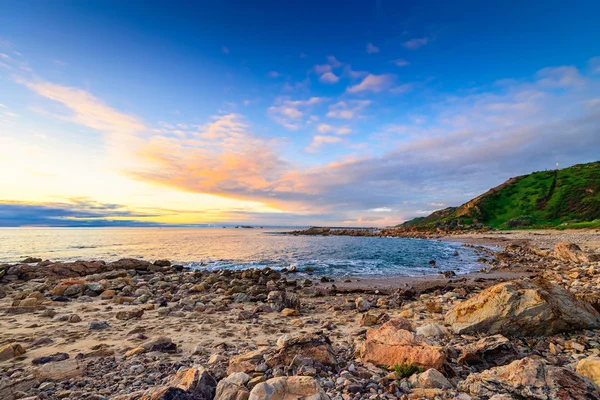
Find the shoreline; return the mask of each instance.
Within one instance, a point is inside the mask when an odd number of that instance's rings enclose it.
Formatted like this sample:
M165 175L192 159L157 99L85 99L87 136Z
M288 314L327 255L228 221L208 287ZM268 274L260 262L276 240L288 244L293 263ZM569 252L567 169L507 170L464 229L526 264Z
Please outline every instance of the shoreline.
M521 376L535 388L562 385L548 374L538 386L537 370L572 378L565 386L584 391L584 395L563 398L600 398L600 392L581 374L577 363L600 354L595 343L600 343L600 253L592 254L573 245L562 245L551 251L537 247L565 237L517 237L521 244L483 235L466 239L480 243L503 243L502 250L488 254L487 272L474 272L457 276L385 277L335 278L335 282L321 282L321 277L282 273L269 268L238 270L187 270L166 260L123 259L113 262L90 261L57 263L35 262L0 268L0 335L0 399L146 400L151 398L197 400L202 390L213 393L201 400L247 399L250 392L277 380L305 385L306 397L337 400L452 399L486 399L490 397L479 389L488 375ZM498 318L498 323L479 329L476 322L467 330L452 319L458 309L463 316L476 311L483 306L486 318ZM490 392L504 395L508 389L521 387L508 377ZM413 364L422 369L399 375L393 367ZM597 234L581 238L583 247L595 242ZM473 363L464 360L484 360L484 364ZM524 307L523 315L511 315ZM513 392L516 397L530 392ZM398 334L385 336L389 329ZM448 240L464 240L453 235Z

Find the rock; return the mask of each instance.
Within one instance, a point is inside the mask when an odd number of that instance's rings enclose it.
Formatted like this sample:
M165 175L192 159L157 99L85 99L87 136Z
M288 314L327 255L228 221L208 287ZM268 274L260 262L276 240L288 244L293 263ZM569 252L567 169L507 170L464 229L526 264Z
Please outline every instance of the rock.
M105 321L91 321L88 325L88 330L106 330L111 328L109 324Z
M40 380L51 379L57 381L66 380L82 376L86 373L86 364L78 360L70 359L68 360L60 361L44 364L38 367L34 368L33 373L36 379Z
M77 323L82 321L82 320L77 314L73 314L69 316L67 320L70 323Z
M293 316L297 316L299 315L299 311L297 309L285 308L281 311L281 313L282 315L288 317Z
M366 312L370 310L371 306L370 302L362 297L358 297L355 301L356 309L360 312Z
M267 364L272 367L281 364L289 365L296 356L300 356L310 358L324 365L335 365L337 361L328 336L310 333L307 334L297 335L285 337L284 339L280 338L277 343L279 350L268 358Z
M42 259L40 258L30 257L26 257L25 259L21 261L21 263L26 264L37 263L42 262Z
M217 383L214 378L202 367L195 367L186 369L180 371L164 385L159 387L150 389L144 393L141 397L136 397L136 399L143 400L214 400Z
M523 359L514 361L508 365L497 367L475 374L471 374L463 381L458 384L458 389L476 397L489 398L498 394L511 395L515 398L537 399L544 400L562 400L567 399L580 400L599 399L600 394L594 384L584 377L566 368L548 365L542 361L527 357Z
M40 315L40 317L47 318L52 318L57 314L56 311L55 311L51 309L45 309Z
M378 322L378 316L375 315L367 312L367 313L362 314L360 321L360 326L365 326L367 327L376 325Z
M232 374L238 372L251 373L255 371L258 365L265 362L265 356L269 353L269 349L262 348L257 350L251 351L232 358L231 357L227 371L228 374Z
M330 400L314 378L302 376L291 376L289 377L279 377L270 379L255 386L250 393L249 400L298 400L302 399L307 400Z
M155 260L153 264L157 266L163 267L167 267L171 266L171 262L168 260L164 259L162 260Z
M582 251L579 246L573 243L564 242L560 242L556 244L554 251L554 257L560 260L570 262L578 263L582 263L595 262L600 261L600 254L589 254Z
M100 299L106 300L111 299L116 295L116 291L114 290L109 289L104 291L100 294Z
M245 385L250 379L250 376L242 372L235 372L220 381L217 386L214 400L248 400L249 392Z
M126 352L125 352L124 356L127 357L125 358L133 356L137 354L141 354L146 352L146 350L145 348L140 346L141 347L137 347Z
M600 327L600 314L589 304L578 300L564 288L545 282L510 281L493 286L466 301L457 304L449 310L445 317L445 321L457 334L483 332L491 334L499 333L508 336L547 336L561 332L585 329L595 329Z
M227 360L227 357L224 356L220 354L212 354L209 358L207 362L210 365L218 364L219 363Z
M590 380L598 386L600 386L600 357L596 356L589 356L591 357L584 358L579 361L576 367L576 372L582 375Z
M433 323L416 328L416 335L426 337L437 338L441 338L446 336L444 329L437 324Z
M26 352L23 346L19 344L15 343L10 343L0 348L0 362L4 361L20 356Z
M173 343L171 339L167 337L160 337L145 343L140 346L149 352L154 351L172 353L176 352L177 348L177 344Z
M423 342L418 341L414 334L409 331L402 328L403 324L397 320L392 320L387 322L378 329L369 329L366 335L366 339L361 345L359 351L360 356L363 362L392 367L396 364L403 365L412 364L425 370L431 368L440 369L445 361L445 355L441 348L437 347L431 346Z
M21 300L18 304L19 307L33 307L37 306L39 301L35 298L28 298Z
M484 337L474 344L466 346L457 361L462 364L467 365L476 371L481 371L492 367L505 365L515 360L519 357L519 353L513 344L505 337L501 335L492 335L494 336Z
M117 312L116 317L116 319L125 321L128 320L133 319L137 319L141 318L145 310L141 309L136 309L138 310L126 310Z
M16 378L4 379L0 380L0 399L5 399L10 400L23 397L22 393L28 391L37 386L40 382L31 375L29 375L23 378Z
M52 362L56 362L65 360L69 359L69 355L66 353L55 353L55 354L48 356L44 356L35 358L32 360L32 364L35 365L39 365L46 364Z
M437 370L432 368L422 373L412 375L409 379L409 383L414 387L421 388L446 389L450 389L454 386Z

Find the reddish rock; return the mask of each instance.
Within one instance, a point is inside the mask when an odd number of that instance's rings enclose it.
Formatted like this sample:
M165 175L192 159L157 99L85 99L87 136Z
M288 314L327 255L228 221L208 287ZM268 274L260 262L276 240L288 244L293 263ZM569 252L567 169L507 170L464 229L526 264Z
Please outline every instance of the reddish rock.
M378 329L371 329L367 331L366 340L362 344L359 351L362 361L371 363L377 365L382 365L392 367L396 364L402 365L411 364L426 370L430 368L440 369L445 361L446 357L441 348L432 346L418 340L412 332L401 328L405 325L400 321L396 320L391 320Z

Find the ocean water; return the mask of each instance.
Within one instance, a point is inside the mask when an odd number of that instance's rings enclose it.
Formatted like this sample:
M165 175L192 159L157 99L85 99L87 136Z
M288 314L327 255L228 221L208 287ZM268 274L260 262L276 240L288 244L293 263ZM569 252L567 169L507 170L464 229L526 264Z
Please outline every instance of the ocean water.
M109 261L130 257L149 260L164 259L195 268L210 269L264 267L278 269L295 265L300 269L312 267L315 275L340 276L415 276L436 274L440 271L452 270L459 274L481 269L482 265L476 261L480 256L472 248L462 247L460 243L418 239L330 236L296 236L279 234L273 229L197 228L0 228L0 263L18 262L28 255L58 261L65 261L99 259ZM438 268L431 268L429 260L435 260Z

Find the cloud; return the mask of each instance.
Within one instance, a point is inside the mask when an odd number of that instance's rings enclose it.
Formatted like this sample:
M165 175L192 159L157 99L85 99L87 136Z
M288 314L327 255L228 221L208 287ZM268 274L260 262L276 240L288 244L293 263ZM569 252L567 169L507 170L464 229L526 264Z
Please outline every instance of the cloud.
M588 61L589 68L592 74L600 74L600 57L593 57L593 58Z
M580 86L584 84L584 79L580 74L577 68L572 66L562 66L560 67L551 67L540 70L536 75L539 84L544 86L555 87Z
M267 75L268 77L273 78L277 78L281 76L281 74L276 71L270 71Z
M222 46L221 50L223 54L229 54L230 52L231 51L227 48L229 47L223 46Z
M314 68L315 73L319 74L320 75L331 71L332 69L331 65L327 64L324 64L320 65L316 65Z
M149 181L181 190L219 195L225 197L260 201L270 203L269 192L276 190L278 178L289 169L289 164L277 155L275 148L277 140L258 136L253 133L240 115L230 114L215 117L195 133L182 137L177 137L160 134L150 137L135 153L143 162L144 167L126 171L129 176L142 181Z
M136 117L120 112L112 108L96 97L84 90L72 87L63 86L40 80L28 81L21 79L17 79L17 82L22 84L39 95L59 103L66 107L71 113L67 115L61 113L59 117L74 123L80 124L99 131L116 134L134 134L148 129L141 120Z
M334 84L338 82L339 81L339 77L338 77L334 74L331 72L327 72L323 74L319 79L320 82L330 84Z
M358 71L352 70L351 66L347 64L344 68L344 74L350 78L353 79L357 79L365 77L366 76L370 74L366 71Z
M414 38L407 41L402 44L405 48L412 49L417 49L423 46L424 46L430 42L430 39L426 37L422 37L424 38Z
M392 74L384 74L380 75L368 74L359 84L348 87L347 92L352 93L368 92L372 92L377 93L382 91L387 90L393 87L395 83L396 76Z
M359 117L362 110L372 103L370 100L350 100L349 102L341 101L330 106L328 113L325 115L330 118L349 119L353 119Z
M281 97L275 100L275 104L267 109L268 113L274 121L291 130L297 130L302 126L304 122L303 118L307 110L310 110L312 107L325 101L327 99L320 97L311 97L306 100L293 100Z
M0 200L0 226L5 227L36 226L57 226L72 227L91 226L95 227L104 226L155 226L160 224L138 220L142 218L155 217L154 213L149 214L131 211L124 205L97 202L86 198L75 198L68 202L42 203L30 203Z
M330 55L326 57L328 63L334 68L338 68L342 66L343 64L339 61L334 56Z
M366 49L367 53L370 54L374 54L379 52L380 50L380 49L372 44L373 43L368 43Z
M306 151L314 153L323 145L328 144L338 143L343 140L339 137L335 136L319 135L315 135L310 145L306 149Z
M324 134L331 132L333 132L342 135L348 134L352 133L352 131L349 127L345 126L339 127L334 127L328 124L319 124L317 128L318 132Z
M403 59L396 59L389 62L399 67L409 66L409 62Z
M327 56L327 63L325 64L316 65L312 68L317 75L320 75L320 81L324 83L328 83L330 84L339 82L339 77L332 73L333 69L341 67L343 64L337 60L334 56Z

